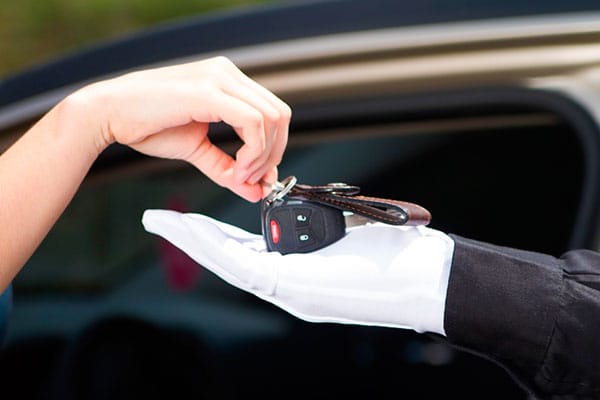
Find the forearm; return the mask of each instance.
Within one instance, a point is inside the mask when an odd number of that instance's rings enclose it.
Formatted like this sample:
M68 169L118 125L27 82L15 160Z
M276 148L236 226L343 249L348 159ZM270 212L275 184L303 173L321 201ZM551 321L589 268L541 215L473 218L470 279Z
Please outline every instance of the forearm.
M600 343L597 339L597 328L600 324L600 260L598 253L582 250L568 253L560 258L486 244L453 236L456 242L451 274L447 293L445 326L448 339L453 343L497 361L540 398L596 398L600 393Z
M257 201L269 192L259 181L275 181L277 177L276 167L281 160L287 141L291 110L284 102L244 74L230 61L222 56L207 60L131 73L91 85L71 95L51 111L0 158L0 291L13 278L45 236L71 199L98 154L110 143L117 142L150 156L183 160L192 164L218 184L228 188L249 201ZM208 136L209 124L222 121L232 126L243 142L234 158L211 142Z
M86 119L96 115L80 100L73 96L60 103L27 132L0 157L0 292L7 286L32 254L69 203L96 157L104 146L100 135Z

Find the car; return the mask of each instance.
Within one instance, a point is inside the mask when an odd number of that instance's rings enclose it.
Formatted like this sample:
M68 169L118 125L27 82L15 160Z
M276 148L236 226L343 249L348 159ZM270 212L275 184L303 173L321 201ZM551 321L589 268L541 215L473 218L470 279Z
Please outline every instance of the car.
M316 184L342 181L360 186L364 194L417 202L432 211L432 228L492 243L558 255L571 248L599 249L600 139L600 8L596 1L496 2L457 3L438 0L416 3L378 0L368 2L351 0L278 3L252 9L191 18L92 47L0 81L0 150L8 147L22 131L68 93L90 82L138 69L166 65L223 55L291 105L293 116L288 147L279 175L295 175L300 182ZM247 203L213 184L186 163L148 158L115 144L98 158L71 205L13 284L14 296L6 346L0 356L3 387L22 397L114 397L120 390L131 397L302 398L370 397L527 399L524 390L497 364L451 347L438 338L396 329L307 323L226 284L167 244L144 232L139 221L145 208L166 208L202 213L255 232L260 232L259 205ZM216 143L232 152L240 142L229 127L216 123L209 134Z

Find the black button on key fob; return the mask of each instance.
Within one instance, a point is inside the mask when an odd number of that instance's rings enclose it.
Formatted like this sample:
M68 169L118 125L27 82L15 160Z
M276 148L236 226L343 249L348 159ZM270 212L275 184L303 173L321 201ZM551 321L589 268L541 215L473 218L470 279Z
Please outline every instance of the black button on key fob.
M344 215L342 211L332 207L308 201L287 198L274 201L263 201L261 210L262 222L262 232L269 251L276 251L283 254L296 253L305 253L315 251L335 242L344 236L346 228Z

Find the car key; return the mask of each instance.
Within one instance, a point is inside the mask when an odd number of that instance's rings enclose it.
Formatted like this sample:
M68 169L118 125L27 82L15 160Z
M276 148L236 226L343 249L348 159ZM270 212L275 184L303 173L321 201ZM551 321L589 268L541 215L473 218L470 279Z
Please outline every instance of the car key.
M345 236L346 227L375 221L393 225L428 225L432 215L424 208L416 204L402 201L359 195L360 187L341 183L332 183L324 185L313 185L299 184L293 175L280 182L263 184L271 189L271 193L261 202L261 223L263 236L269 251L277 251L283 254L312 252L331 244Z
M333 243L343 237L346 231L345 218L341 210L325 205L309 201L285 197L296 181L294 177L290 177L282 182L271 185L273 192L263 200L261 205L262 227L263 236L269 251L276 251L282 254L312 252Z

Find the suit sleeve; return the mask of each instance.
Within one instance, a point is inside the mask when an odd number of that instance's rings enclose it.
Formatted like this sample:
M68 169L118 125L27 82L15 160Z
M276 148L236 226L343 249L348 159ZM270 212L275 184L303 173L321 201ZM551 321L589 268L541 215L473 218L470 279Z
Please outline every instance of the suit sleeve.
M600 254L587 250L570 251L559 258L482 243L452 235L456 244L448 286L444 324L448 340L454 345L493 360L503 366L522 386L539 399L575 399L600 398Z

